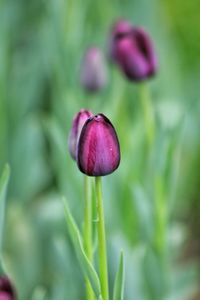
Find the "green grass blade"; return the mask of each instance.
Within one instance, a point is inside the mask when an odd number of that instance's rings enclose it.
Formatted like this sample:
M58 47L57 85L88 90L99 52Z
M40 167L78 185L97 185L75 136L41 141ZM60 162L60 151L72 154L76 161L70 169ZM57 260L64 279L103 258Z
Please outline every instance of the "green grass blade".
M119 265L115 280L114 289L113 300L123 300L124 296L124 263L123 252L121 252Z
M7 187L10 174L10 169L9 165L6 165L4 168L2 175L0 179L0 258L1 256L3 240L3 233L4 221L5 207L5 203Z
M101 299L101 291L99 278L94 268L88 259L84 251L81 236L78 228L69 210L66 199L63 199L64 206L65 210L65 215L68 228L76 253L83 272L85 277L89 280L97 299Z

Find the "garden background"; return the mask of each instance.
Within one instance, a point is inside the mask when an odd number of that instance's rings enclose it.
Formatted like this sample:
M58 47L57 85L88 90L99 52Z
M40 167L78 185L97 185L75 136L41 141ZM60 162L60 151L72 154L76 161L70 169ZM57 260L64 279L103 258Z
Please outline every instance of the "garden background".
M199 92L200 70L200 39L199 0L186 1L176 0L111 0L83 0L0 0L0 173L7 161L10 165L11 173L8 189L3 254L6 267L16 286L20 300L41 299L62 300L85 300L84 281L65 223L61 195L66 196L71 210L81 230L83 216L82 175L69 155L67 141L72 119L75 113L82 108L91 108L95 113L102 112L111 119L118 133L121 146L121 164L118 170L103 181L106 227L107 232L110 286L111 291L121 248L125 257L125 300L152 300L195 300L200 299L198 292L200 256L200 116ZM154 41L159 63L158 73L148 84L156 117L156 136L151 158L146 140L143 113L140 99L142 86L127 81L115 66L108 64L109 76L107 87L99 93L91 95L84 92L79 82L79 68L81 59L86 48L95 44L106 53L111 25L119 18L129 19L133 24L142 26L148 31ZM165 263L161 263L155 250L151 245L152 237L156 234L160 237ZM156 198L160 205L155 210Z

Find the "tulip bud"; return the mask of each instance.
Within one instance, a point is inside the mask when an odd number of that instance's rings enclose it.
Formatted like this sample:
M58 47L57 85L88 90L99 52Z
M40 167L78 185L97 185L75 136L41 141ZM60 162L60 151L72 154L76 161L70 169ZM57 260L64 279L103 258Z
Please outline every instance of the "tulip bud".
M14 288L11 283L9 279L7 278L9 277L4 276L0 276L0 300L16 300L16 294Z
M119 20L113 25L110 38L109 40L108 51L109 52L108 54L111 61L115 61L116 59L116 55L115 51L116 49L115 45L118 40L125 37L126 36L132 32L132 28L133 28L132 24L126 20Z
M118 64L129 80L138 81L144 80L151 77L156 73L157 69L157 59L156 55L154 51L153 44L148 35L142 28L138 28L134 27L132 33L119 40L115 44L115 51L116 59Z
M91 92L95 92L101 89L106 85L107 81L107 69L104 57L102 51L98 48L93 47L88 49L82 61L80 73L80 80L81 84L87 91Z
M71 157L75 160L76 160L77 144L82 128L86 120L93 115L90 111L83 109L81 109L74 117L72 123L72 125L68 141L69 153L70 151Z
M77 155L77 163L80 170L82 172L89 176L102 176L107 175L113 172L118 168L120 161L120 148L118 138L115 130L109 119L102 114L97 115L89 118L86 122L82 129L79 140L78 144Z

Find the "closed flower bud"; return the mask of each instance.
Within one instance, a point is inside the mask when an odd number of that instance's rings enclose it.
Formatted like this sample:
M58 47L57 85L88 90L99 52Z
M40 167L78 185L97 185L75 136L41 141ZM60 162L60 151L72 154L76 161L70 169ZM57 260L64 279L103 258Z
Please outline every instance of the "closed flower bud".
M4 276L0 276L0 300L16 300L16 294L15 290L13 286L8 278L9 277Z
M81 109L74 117L72 123L72 125L68 141L69 153L70 151L71 157L75 160L76 160L77 144L82 128L87 119L92 116L92 113L90 111L83 109Z
M116 60L118 64L129 80L138 81L144 80L153 76L157 71L157 58L154 49L153 44L147 33L141 28L134 27L132 30L132 33L119 40L115 44L115 50Z
M115 130L109 119L102 114L97 115L89 118L86 122L81 132L78 144L77 155L77 163L80 170L82 172L89 176L102 176L110 174L118 168L120 161L120 148L118 138Z
M117 41L131 33L133 27L131 23L126 20L119 20L113 25L110 38L109 37L108 51L109 59L110 57L111 61L115 61L116 60L116 56L115 52L116 48L115 46Z
M82 86L89 92L95 92L101 90L106 85L107 81L107 69L104 57L102 51L98 48L94 47L88 49L82 61L80 73L80 81Z

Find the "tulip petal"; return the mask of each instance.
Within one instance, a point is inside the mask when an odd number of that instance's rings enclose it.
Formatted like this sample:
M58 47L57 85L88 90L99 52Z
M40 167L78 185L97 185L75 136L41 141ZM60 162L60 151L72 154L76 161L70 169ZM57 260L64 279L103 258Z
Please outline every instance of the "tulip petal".
M81 109L74 117L72 123L72 127L69 135L68 144L69 151L73 159L76 160L77 147L77 143L83 126L86 120L93 115L90 111L83 109Z
M135 41L129 38L124 38L119 42L118 47L117 55L119 62L119 64L122 70L130 80L140 80L146 77L146 75L148 72L148 68L149 68L148 64L141 53L139 52L136 44Z
M132 24L126 20L122 20L119 20L113 25L111 35L108 42L108 55L111 61L115 61L117 60L116 53L116 48L115 46L116 42L122 38L126 37L128 35L132 32Z
M10 300L14 299L12 298L11 297L8 293L4 292L1 292L0 290L0 300Z
M134 33L136 41L137 41L138 48L144 54L144 58L146 58L146 60L149 66L148 67L148 74L149 76L154 75L154 74L157 70L158 65L157 61L157 57L154 50L153 44L149 36L146 31L142 28L137 27L137 28L134 29Z

